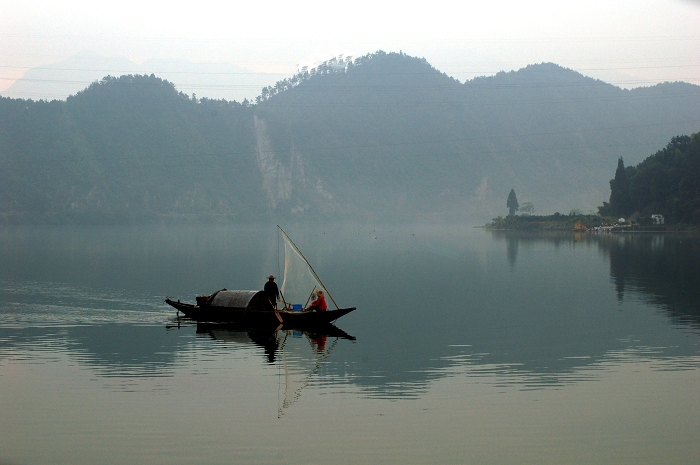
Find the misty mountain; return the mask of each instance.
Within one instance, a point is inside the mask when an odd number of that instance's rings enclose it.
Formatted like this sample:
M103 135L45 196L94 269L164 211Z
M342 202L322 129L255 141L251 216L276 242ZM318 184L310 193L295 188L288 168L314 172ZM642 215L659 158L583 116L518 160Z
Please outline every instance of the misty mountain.
M507 212L505 205L509 189L514 188L521 203L532 202L538 213L594 210L609 194L609 185L618 157L636 164L665 145L672 136L696 132L700 126L700 86L669 82L652 87L624 90L552 64L532 65L514 72L460 82L434 68L424 60L398 53L377 52L355 60L335 59L264 88L255 105L191 98L157 76L126 76L104 79L62 102L38 102L7 98L0 100L0 209L7 221L47 216L57 221L142 220L185 215L211 215L243 219L319 218L330 219L418 221L469 221L478 223Z
M98 80L107 75L139 74L139 66L123 57L105 57L87 53L81 53L58 62L27 70L23 76L2 92L3 96L36 100L45 100L64 99L84 89L93 82Z
M197 100L176 91L171 83L152 76L123 76L119 78L108 77L64 101L38 102L15 99L0 99L0 178L0 211L12 221L27 221L33 218L59 222L115 222L152 221L155 216L180 215L230 215L233 219L252 211L254 216L265 210L263 202L257 201L260 183L253 153L251 109L240 104L206 99ZM246 152L249 156L232 156Z
M532 201L538 212L595 210L596 200L608 198L612 163L620 156L639 161L665 145L672 135L694 132L700 125L700 87L681 83L670 83L627 91L552 64L531 65L516 72L505 73L460 84L419 59L397 54L374 54L340 72L329 69L308 78L261 103L257 109L258 125L266 128L280 154L299 152L321 185L330 185L353 205L374 205L377 209L399 215L412 214L443 219L476 215L485 218L506 212L505 203L509 190L514 187L521 202Z
M107 57L84 52L55 63L28 70L21 79L16 81L1 94L5 96L37 100L66 99L69 95L73 95L107 75L116 76L134 74L154 74L161 78L176 82L179 90L185 93L216 99L238 100L253 99L263 87L285 77L281 75L260 73L228 63L207 62L197 63L179 59L151 59L139 64L133 62L123 57Z

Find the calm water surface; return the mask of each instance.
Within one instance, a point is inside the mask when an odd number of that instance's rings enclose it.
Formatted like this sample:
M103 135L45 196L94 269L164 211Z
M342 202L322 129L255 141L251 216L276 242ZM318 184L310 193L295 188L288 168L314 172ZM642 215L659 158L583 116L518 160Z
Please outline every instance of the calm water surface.
M533 235L494 233L469 228L333 226L309 228L290 225L285 228L316 268L340 306L356 306L359 310L337 321L338 333L331 335L199 325L177 320L173 309L162 304L166 296L193 302L195 294L221 289L259 289L270 272L279 276L277 234L274 227L30 227L0 229L0 464L173 464L276 463L642 464L697 463L700 456L700 239L675 235Z

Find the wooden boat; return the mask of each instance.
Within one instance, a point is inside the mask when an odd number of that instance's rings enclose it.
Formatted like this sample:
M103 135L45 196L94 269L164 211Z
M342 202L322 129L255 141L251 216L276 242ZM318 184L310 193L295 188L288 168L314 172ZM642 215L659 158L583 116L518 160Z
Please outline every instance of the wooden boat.
M254 324L295 326L301 328L310 328L328 324L353 311L355 307L340 308L309 263L300 251L283 230L279 228L284 240L285 254L284 280L281 289L281 307L273 306L264 291L248 290L234 290L222 289L210 295L197 296L195 304L178 301L167 298L165 302L175 308L187 318L199 321L224 322L246 322ZM337 308L324 311L317 311L308 308L309 296L319 289L323 290ZM306 304L297 303L305 300Z
M353 307L323 311L316 311L305 309L298 311L283 309L274 310L269 304L257 306L255 300L267 299L263 291L233 291L224 289L213 294L212 304L199 305L166 299L165 302L175 308L186 317L199 321L222 322L248 322L254 324L264 324L277 325L282 323L286 325L297 326L304 328L328 324L349 313L357 308ZM217 305L224 299L216 299L220 294L222 298L228 297L232 294L238 294L238 306ZM249 304L242 303L247 299Z

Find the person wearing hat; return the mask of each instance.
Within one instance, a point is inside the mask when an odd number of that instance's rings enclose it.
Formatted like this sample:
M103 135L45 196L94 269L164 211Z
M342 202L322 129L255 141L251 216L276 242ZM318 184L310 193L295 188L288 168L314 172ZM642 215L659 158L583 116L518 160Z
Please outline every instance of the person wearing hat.
M312 301L310 307L309 305L309 310L326 311L327 309L327 304L325 299L324 292L320 289L316 289L317 298L313 301Z
M276 278L272 275L268 275L268 282L264 286L264 291L270 303L274 309L276 309L278 300L280 295L278 287L274 280Z

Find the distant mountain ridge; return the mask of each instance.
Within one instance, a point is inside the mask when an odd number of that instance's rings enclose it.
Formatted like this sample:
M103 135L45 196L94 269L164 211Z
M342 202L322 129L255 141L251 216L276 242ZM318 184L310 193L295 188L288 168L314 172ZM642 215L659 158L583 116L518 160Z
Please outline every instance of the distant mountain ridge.
M671 83L627 91L552 64L531 65L518 71L472 80L462 84L438 71L422 59L396 54L377 53L363 58L339 72L332 64L260 104L256 113L274 136L279 157L293 147L304 155L312 173L357 205L372 205L391 214L440 219L477 215L486 218L505 210L505 199L513 187L522 201L532 201L539 211L595 210L595 199L608 198L611 169L618 156L638 161L663 146L675 133L690 133L700 126L700 87L682 83Z
M107 75L117 76L132 74L155 74L162 78L177 82L179 90L189 94L205 95L210 98L242 101L246 98L251 99L260 92L261 88L285 76L255 72L233 64L220 62L209 62L195 63L184 60L172 59L151 59L139 64L120 56L108 57L87 53L81 53L56 63L30 69L1 94L5 96L38 100L65 99Z
M0 100L0 208L7 222L50 216L56 221L100 221L143 221L187 215L219 217L243 221L254 219L296 219L483 222L505 212L506 195L514 187L520 202L533 202L538 213L593 210L610 195L608 183L620 155L628 163L637 163L664 146L675 135L696 133L700 125L700 86L682 83L666 83L627 91L548 62L461 83L431 66L426 60L399 53L378 52L352 61L337 58L264 89L256 105L193 98L178 92L173 85L152 75L105 79L63 102L32 102L16 99Z

